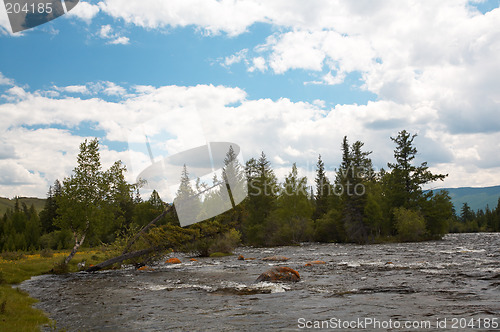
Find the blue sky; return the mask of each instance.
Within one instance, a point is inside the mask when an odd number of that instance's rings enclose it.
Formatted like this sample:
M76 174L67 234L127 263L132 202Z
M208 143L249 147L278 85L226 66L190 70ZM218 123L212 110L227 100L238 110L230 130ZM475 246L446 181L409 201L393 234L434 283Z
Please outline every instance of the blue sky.
M316 157L321 153L332 175L340 160L340 143L343 136L365 142L378 169L392 160L393 145L389 137L404 129L418 134L419 161L428 161L433 171L451 174L446 181L435 186L486 186L499 184L500 100L500 25L500 1L423 1L416 4L388 1L315 1L271 1L266 4L251 0L236 1L194 0L157 1L103 0L80 2L69 14L30 30L12 35L4 7L0 8L0 196L44 196L50 183L69 175L75 165L78 144L88 137L100 136L104 165L120 158L128 165L130 181L147 165L148 156L144 149L132 150L139 127L163 140L152 143L162 157L214 140L235 142L241 146L244 160L257 155L263 150L269 155L278 175L284 176L295 161L312 182Z

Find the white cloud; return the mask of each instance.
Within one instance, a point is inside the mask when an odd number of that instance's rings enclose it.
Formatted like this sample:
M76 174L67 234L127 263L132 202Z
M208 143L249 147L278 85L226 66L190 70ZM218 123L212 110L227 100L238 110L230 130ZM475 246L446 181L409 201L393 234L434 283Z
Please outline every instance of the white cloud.
M235 64L242 62L242 61L246 63L248 61L246 58L248 51L248 49L244 49L232 55L225 57L221 64L226 67L229 67Z
M111 25L107 24L109 25L105 25L101 26L101 28L99 34L101 38L106 38L104 39L111 38L113 37L111 35L113 30L111 26Z
M108 43L116 45L118 44L125 45L129 44L130 39L128 37L120 36L122 37L118 37Z
M191 25L198 26L203 29L206 34L217 34L221 32L225 32L232 36L245 32L248 26L265 16L264 9L261 5L252 1L231 1L225 0L221 1L211 0L175 0L166 2L162 1L144 0L139 2L119 0L106 0L99 3L100 9L115 18L123 19L125 22L134 24L146 28L163 28L168 26L177 27L183 27Z
M79 1L78 5L68 12L68 17L76 17L82 20L88 24L90 24L93 18L99 13L100 9L98 5L94 5L87 2Z
M112 27L108 24L109 25L103 25L99 31L99 36L104 39L109 39L108 44L112 44L116 45L118 44L125 45L129 44L130 40L128 37L122 36L118 33L115 33Z
M263 57L256 57L252 59L252 66L248 68L249 73L250 72L254 72L256 70L263 72L267 70L267 66L266 61Z
M86 85L72 85L71 86L61 87L54 86L54 88L58 91L71 93L86 94L90 94L90 92Z
M14 85L14 81L11 79L4 76L3 75L1 71L0 73L0 85Z
M105 82L106 86L103 91L103 93L112 96L117 96L126 94L127 91L122 87L112 82Z

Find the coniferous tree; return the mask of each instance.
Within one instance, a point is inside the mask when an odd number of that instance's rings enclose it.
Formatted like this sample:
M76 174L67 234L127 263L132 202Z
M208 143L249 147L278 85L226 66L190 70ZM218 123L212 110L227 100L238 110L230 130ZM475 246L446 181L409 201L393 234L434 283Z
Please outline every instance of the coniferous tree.
M367 184L373 180L373 169L371 160L368 156L372 153L361 150L364 144L358 140L351 146L349 146L347 138L345 136L342 143L342 161L337 174L336 188L340 188L341 192L342 210L342 218L347 238L353 242L362 243L367 242L370 230L365 223L365 207L367 200Z
M407 208L415 208L420 202L423 196L422 190L422 186L428 183L443 179L448 175L438 174L433 174L428 170L427 161L418 166L413 165L417 152L416 148L413 144L416 134L412 135L405 130L399 132L396 138L390 137L396 144L396 148L394 152L395 163L388 163L388 166L391 170L390 183L392 188L390 192L393 206L398 207L403 206Z
M269 217L267 223L267 227L270 241L266 244L273 244L271 245L297 243L306 240L308 236L308 224L313 212L313 207L309 199L307 191L307 177L298 177L298 172L295 162L291 171L285 179L278 197L277 198L277 207Z
M54 231L58 228L54 223L58 216L57 209L58 209L57 200L61 193L61 185L59 181L60 180L56 180L53 186L50 186L45 203L44 208L39 215L43 234L44 233L50 233Z
M461 209L460 220L461 222L466 223L475 219L475 215L474 211L470 208L468 204L466 202L464 203L463 204Z
M265 154L262 152L260 158L256 160L252 158L246 164L246 169L248 188L248 198L246 205L248 213L244 223L244 234L245 238L249 243L258 245L264 243L265 235L265 221L271 213L276 207L278 188L277 179Z
M175 209L181 225L184 226L192 224L202 220L200 215L202 206L199 193L193 189L190 180L188 171L186 165L184 165L181 176L179 188L178 188L174 202Z
M314 195L315 209L313 219L317 219L323 215L328 211L328 205L331 188L331 185L326 175L324 164L321 158L321 155L319 155L317 165L315 182L316 186L316 194Z

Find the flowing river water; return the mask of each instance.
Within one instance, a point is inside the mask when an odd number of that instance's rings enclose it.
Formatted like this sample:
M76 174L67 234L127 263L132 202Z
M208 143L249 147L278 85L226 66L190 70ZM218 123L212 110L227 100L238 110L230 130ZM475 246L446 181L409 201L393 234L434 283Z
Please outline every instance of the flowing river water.
M41 301L36 305L57 322L58 327L73 331L222 331L304 330L312 327L336 330L389 330L412 331L474 330L479 331L500 330L500 233L482 233L478 234L449 234L441 241L368 245L340 244L304 244L300 246L269 248L242 247L235 250L236 255L220 258L203 258L193 261L178 253L171 255L181 259L181 264L158 263L152 271L138 271L132 268L94 273L77 273L65 275L46 275L35 277L21 284L20 288ZM296 283L255 283L257 276L274 265L288 266L300 272L301 281ZM285 262L263 261L264 256L281 255L290 258ZM305 266L307 261L322 260L327 264ZM254 259L238 260L238 254Z

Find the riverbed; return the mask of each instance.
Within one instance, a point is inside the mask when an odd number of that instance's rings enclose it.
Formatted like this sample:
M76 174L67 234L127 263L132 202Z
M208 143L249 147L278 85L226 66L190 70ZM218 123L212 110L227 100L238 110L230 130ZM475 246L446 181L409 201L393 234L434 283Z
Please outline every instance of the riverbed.
M197 258L197 262L180 253L169 255L181 259L182 264L167 264L162 260L149 271L139 271L131 268L93 273L37 276L23 283L19 286L41 301L36 305L57 322L57 327L73 331L223 331L302 330L312 327L344 331L348 327L360 330L500 330L500 233L482 233L477 234L450 234L440 241L367 245L306 243L299 246L268 248L243 247L235 249L235 255L219 258ZM300 273L301 281L294 283L254 282L263 271L277 265L291 267ZM286 256L290 259L285 262L265 261L261 258L274 255ZM322 260L325 264L304 265L312 260ZM243 255L247 260L237 260L238 255Z

